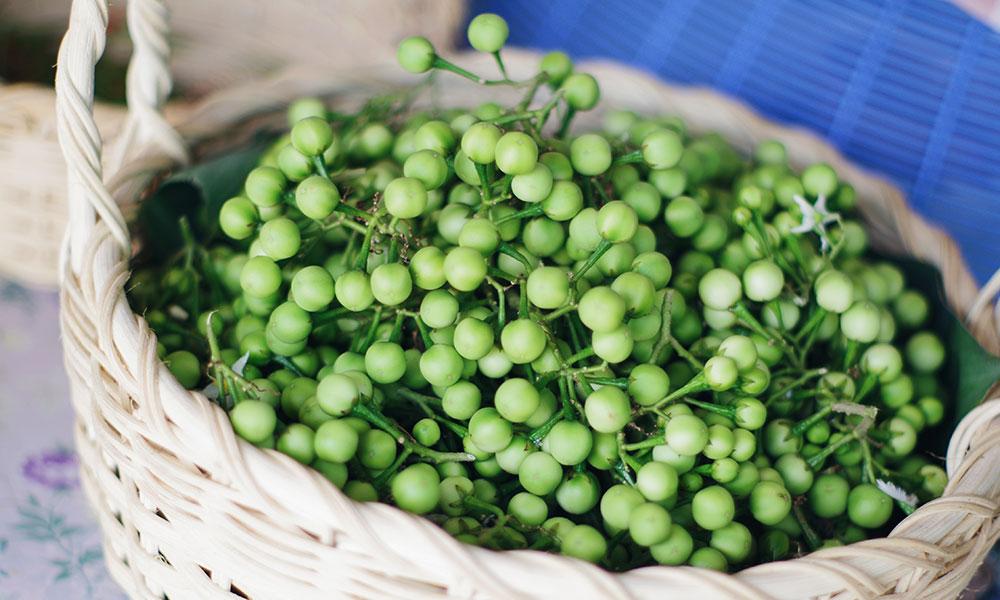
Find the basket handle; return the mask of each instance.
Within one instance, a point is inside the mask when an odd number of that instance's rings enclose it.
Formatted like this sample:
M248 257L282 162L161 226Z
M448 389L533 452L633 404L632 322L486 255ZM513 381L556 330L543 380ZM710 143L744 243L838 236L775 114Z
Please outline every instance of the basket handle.
M84 248L99 219L105 223L113 237L127 255L131 249L126 221L103 180L103 142L93 115L94 91L94 68L105 49L108 21L108 0L73 0L68 28L59 49L55 84L58 138L67 167L67 196L69 215L67 248L73 273L80 274ZM161 110L172 85L167 63L169 57L167 10L161 0L127 0L127 22L134 49L127 72L127 99L129 111L111 167L119 166L136 149L146 144L153 143L171 157L182 160L187 156L181 139L163 117Z

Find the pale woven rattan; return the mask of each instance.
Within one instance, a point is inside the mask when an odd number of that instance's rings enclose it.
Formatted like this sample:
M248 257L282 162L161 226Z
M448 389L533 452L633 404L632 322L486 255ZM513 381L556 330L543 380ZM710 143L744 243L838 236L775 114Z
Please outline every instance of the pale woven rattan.
M57 140L55 118L55 91L51 88L30 84L0 85L0 211L4 216L0 223L0 275L37 286L53 286L58 280L58 258L67 220L65 196L66 184L66 169ZM102 132L107 136L117 130L126 114L124 107L98 105L95 109L95 116Z
M108 566L132 597L285 599L347 597L380 598L543 598L604 599L649 598L747 599L776 598L951 598L959 593L1000 533L1000 399L989 400L965 418L951 440L947 466L952 479L943 497L920 508L885 538L817 552L800 559L763 565L730 575L694 569L653 567L615 575L583 562L530 551L497 553L461 544L428 521L383 504L354 504L317 473L276 452L258 449L236 438L223 411L197 393L184 390L157 359L155 338L142 318L131 312L122 289L128 275L128 234L116 201L133 204L157 173L170 167L174 136L137 136L133 159L116 173L100 173L100 144L89 111L92 67L102 47L104 4L95 0L75 0L70 29L60 54L58 78L60 135L70 172L71 227L63 276L62 323L85 489L104 530ZM696 130L718 130L743 148L765 137L785 140L797 164L825 159L857 187L873 241L879 249L906 252L938 265L944 274L949 302L962 314L975 303L977 290L952 241L908 211L897 189L845 162L833 149L809 135L770 124L734 102L708 91L670 87L620 65L586 65L602 82L606 103L649 112L681 114ZM354 73L303 72L259 83L214 98L177 131L196 155L207 138L231 136L247 118L263 113L302 93L326 93L336 105L358 104L358 99L410 80L393 67ZM461 104L497 95L445 77L440 101ZM1000 343L992 311L982 310L971 321L979 341L995 350ZM133 77L150 83L164 78L163 56ZM538 58L525 52L508 56L511 71L524 73ZM468 56L461 60L485 71L490 57ZM163 33L157 10L146 11L154 21L144 32ZM151 109L163 101L162 90L143 99ZM131 4L156 9L154 0L132 0Z
M464 13L460 0L241 0L239 11L233 11L230 1L176 0L171 5L174 10L172 36L182 48L171 67L188 89L206 92L261 76L293 61L311 60L330 67L392 54L392 44L410 26L429 33L438 47L450 47L451 33ZM56 137L55 94L53 88L28 84L0 85L0 213L0 276L38 287L55 287L59 281L58 256L67 220L65 167ZM17 0L3 4L3 19L26 27L59 28L66 19L69 3L52 0ZM122 107L98 103L94 111L103 139L115 137L127 113ZM154 114L139 115L150 102L137 100L123 134L134 137L139 127L165 127ZM137 35L131 63L138 69L162 49L149 46L158 36ZM152 21L140 11L163 10L153 6L142 5L126 14L131 31L141 30L144 24ZM128 83L131 94L157 94L157 87L169 84L169 79L153 82L148 89L133 78ZM106 168L113 169L126 157L112 152L104 156ZM167 120L174 123L184 111L184 104L173 102ZM183 150L179 140L174 140L172 154L179 159ZM171 136L168 128L152 135L164 140ZM124 142L115 147L125 150L136 145Z

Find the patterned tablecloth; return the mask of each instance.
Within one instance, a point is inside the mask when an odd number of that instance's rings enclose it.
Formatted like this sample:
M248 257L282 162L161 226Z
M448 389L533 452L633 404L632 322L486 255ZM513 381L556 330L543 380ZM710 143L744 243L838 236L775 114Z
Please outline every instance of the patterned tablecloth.
M55 599L76 600L125 598L104 568L99 529L88 509L79 483L77 459L72 447L72 410L68 401L68 384L63 370L59 334L57 294L50 292L34 292L0 279L0 600L26 600Z
M77 460L72 447L72 411L68 398L68 384L63 371L58 322L58 298L54 292L35 292L0 279L0 600L100 600L125 598L104 568L100 534L79 485ZM992 585L1000 579L1000 561L994 553L990 568L982 569L964 598L1000 600L1000 590Z

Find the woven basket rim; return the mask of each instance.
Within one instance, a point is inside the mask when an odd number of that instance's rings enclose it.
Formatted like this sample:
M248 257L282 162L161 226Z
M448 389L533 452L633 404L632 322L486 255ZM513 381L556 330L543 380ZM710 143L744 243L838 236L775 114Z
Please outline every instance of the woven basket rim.
M583 578L596 580L613 591L624 585L642 595L664 584L663 576L669 570L671 583L699 586L708 581L717 590L728 590L735 597L765 597L759 590L768 589L768 582L785 566L795 563L804 571L815 571L818 582L835 579L861 596L881 592L882 585L875 577L853 572L839 560L844 555L845 549L831 549L813 553L804 558L755 566L731 575L719 575L689 568L648 567L608 577L596 575L590 565L574 565L570 559L528 551L514 551L503 553L511 559L503 565L491 565L493 571L510 574L522 571L533 574L539 564L554 565L558 560L566 572L575 571ZM255 110L239 111L226 103L240 101L232 95L242 93L242 88L208 98L178 129L187 139L206 139L212 126L224 132L230 125L266 108L272 100L292 97L310 90L290 87L288 83L303 74L293 70L273 79L269 84L254 83L250 88L276 90L273 98L265 93L254 102ZM819 148L818 152L851 181L864 181L870 189L878 190L881 197L901 202L899 192L887 182L858 168L814 135L800 128L791 128L770 124L789 144L791 158L811 161L792 149L804 139ZM310 468L299 464L274 451L263 451L239 440L236 457L260 464L240 466L239 471L280 466L282 470L269 468L268 475L290 486L307 482L328 487L326 498L343 495ZM651 89L667 90L679 96L690 95L728 105L745 118L766 121L742 105L706 89L671 86L653 80L644 74L611 62L603 61L580 65L602 80L606 78L634 80ZM140 158L124 167L112 186L118 199L138 198L137 192L149 189L140 181L152 171L161 171L167 164L162 156L151 160L141 151ZM390 505L354 505L359 516L365 519L379 519L394 512L393 521L398 524L406 522L413 531L425 530L430 521L403 512ZM950 302L966 310L972 301L968 294L958 297L971 284L974 292L975 285L961 256L957 255L957 272L949 276L967 282L948 288ZM114 255L106 227L101 223L91 241L93 251L101 260L126 261L126 257ZM995 347L1000 345L989 311L976 317L978 339ZM858 550L873 549L901 556L908 554L891 539L880 538L849 546ZM226 416L209 418L209 412L222 412L200 393L188 394L205 415L207 427L217 426ZM502 561L491 551L463 545L460 550L474 564ZM136 337L149 336L141 316L128 321L116 313L114 326L132 328ZM362 74L340 74L338 81L357 79L358 84L385 76L385 71L368 68ZM533 53L514 52L506 59L511 70L535 60ZM946 239L947 235L904 207L908 218L922 227ZM167 387L179 388L164 365L157 360L158 376ZM79 283L67 264L64 275L69 288L77 288ZM464 62L483 65L483 57L466 56ZM895 531L908 531L907 522L912 516L898 525ZM227 111L233 122L219 120L218 115ZM998 427L991 414L987 424L993 431ZM477 583L487 582L487 576L479 573ZM391 83L404 80L397 76L387 78ZM116 293L122 297L124 293L120 286ZM858 186L860 197L865 186Z

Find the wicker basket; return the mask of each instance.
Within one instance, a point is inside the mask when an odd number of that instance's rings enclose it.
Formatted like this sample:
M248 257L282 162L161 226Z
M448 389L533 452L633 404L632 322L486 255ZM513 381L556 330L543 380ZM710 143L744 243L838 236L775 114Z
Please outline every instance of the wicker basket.
M154 120L134 142L133 161L102 177L99 160L101 144L93 126L90 97L92 66L102 50L104 4L95 0L75 0L70 29L61 50L57 80L60 135L69 166L71 221L63 278L62 329L78 424L76 435L85 489L104 529L107 563L113 575L133 597L286 599L344 597L385 598L677 598L949 598L960 592L1000 533L1000 398L986 402L966 417L953 436L948 453L949 485L944 496L922 507L896 527L890 537L817 552L800 559L757 566L732 575L684 567L651 567L615 575L582 561L531 551L497 553L459 543L432 523L384 504L352 502L314 471L277 452L258 449L235 437L225 413L198 393L184 390L156 357L156 339L143 319L132 313L123 292L131 244L119 203L135 204L157 174L176 165L169 152L180 139L197 154L222 151L249 118L267 114L298 94L325 93L337 106L356 105L363 97L412 81L393 66L331 77L324 71L292 73L214 97L171 135L155 115L163 93L141 97L132 118ZM909 211L896 189L844 161L834 150L810 135L768 123L732 101L708 91L670 87L615 64L585 65L601 81L607 104L682 115L695 130L719 130L743 148L767 137L784 140L797 164L825 159L857 187L872 239L883 250L906 252L938 265L946 278L949 303L962 315L976 301L977 289L952 241ZM138 42L161 49L165 27L157 2L131 0L144 22ZM442 78L442 102L462 104L497 95L453 78ZM157 55L132 74L152 91L168 78L163 55ZM1000 342L992 312L983 310L971 321L979 341L995 351ZM514 52L506 59L514 74L528 70L538 57ZM489 56L464 56L461 61L485 71Z
M65 164L57 141L55 121L55 94L52 88L31 84L0 85L0 183L0 210L5 216L0 222L0 274L36 286L53 286L58 280L58 256L67 221ZM113 135L126 115L124 107L96 105L93 113L103 135Z
M218 0L175 0L172 4L174 23L172 39L182 48L171 64L185 90L200 93L220 89L239 81L252 80L291 62L311 58L333 67L352 61L373 59L373 55L391 56L392 42L402 36L404 26L429 31L438 47L450 47L450 34L464 13L460 0L284 0L278 4L269 0L244 0L239 11L233 11L230 3ZM39 287L55 287L59 281L58 255L67 220L65 167L56 137L55 97L53 88L31 84L0 85L0 209L7 217L0 221L0 275ZM68 15L68 3L52 0L12 0L3 5L3 18L27 27L60 28ZM100 104L94 107L97 124L104 139L115 137L127 114L123 107ZM167 122L176 123L185 111L185 104L172 101ZM111 21L122 20L120 7L110 14ZM259 23L268 23L268 35L260 35ZM111 155L111 160L120 163L124 156ZM114 47L118 55L125 49L120 43ZM229 18L227 28L217 25Z

